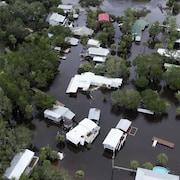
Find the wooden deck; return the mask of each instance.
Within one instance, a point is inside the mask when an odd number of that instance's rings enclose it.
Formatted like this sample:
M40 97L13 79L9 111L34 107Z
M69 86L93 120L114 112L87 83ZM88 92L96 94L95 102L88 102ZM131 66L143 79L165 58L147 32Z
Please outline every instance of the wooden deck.
M174 148L174 143L167 141L157 137L153 137L152 139L153 143L155 141L157 141L157 143L161 144L170 148Z

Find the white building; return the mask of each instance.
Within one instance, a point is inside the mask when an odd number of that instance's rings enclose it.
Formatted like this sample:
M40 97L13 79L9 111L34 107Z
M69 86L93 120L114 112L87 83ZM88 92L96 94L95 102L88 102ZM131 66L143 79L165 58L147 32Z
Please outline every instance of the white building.
M90 47L100 47L101 44L100 41L93 39L89 39L87 43L87 46Z
M85 72L80 75L78 74L73 77L70 82L66 91L66 93L76 93L78 89L79 88L83 90L83 91L87 91L90 87L91 85L101 87L103 85L104 85L108 88L118 88L122 85L122 81L124 81L120 78L110 78L102 76L96 75L94 73L90 72Z
M124 134L124 132L120 130L115 128L111 128L111 129L108 134L104 140L102 144L103 144L104 149L112 150L114 153L116 150L120 150L120 149L123 145L126 139L127 134Z
M165 57L174 58L176 60L180 61L180 50L171 50L160 48L158 48L157 52L162 56L167 56Z
M98 123L99 123L100 116L101 110L97 108L90 108L89 111L88 115L88 119L95 120L97 124Z
M68 19L64 16L57 13L52 13L51 16L50 16L48 21L50 25L55 26L61 25L64 26L67 20Z
M79 39L72 37L66 37L65 40L67 42L71 45L74 46L78 45L79 41Z
M58 123L62 120L68 119L72 120L73 119L75 115L72 111L65 107L57 105L54 105L52 109L46 109L44 112L44 117L49 119L57 123Z
M132 123L133 122L127 119L120 119L120 120L116 126L115 128L118 129L122 130L124 133L128 133L131 127Z
M100 56L105 57L110 53L109 49L104 48L100 47L96 48L98 47L91 47L89 48L88 48L87 52L89 55L96 56Z
M155 171L142 168L137 168L137 170L135 180L179 180L179 176L171 174L164 173L158 172Z
M61 9L65 12L63 13L69 13L73 11L73 5L71 5L59 4L57 8Z
M78 144L79 146L79 144L83 146L86 143L92 143L99 133L100 129L100 128L96 123L91 120L87 118L84 118L77 126L72 129L67 133L66 134L66 139L73 144L77 146Z
M33 155L36 154L32 151L28 149L27 149L23 152L21 152L16 155L11 162L11 164L9 168L7 168L3 176L9 180L13 179L15 180L19 180L21 175L24 173L28 175L33 168L37 163L39 159L39 158ZM32 161L33 163L33 164L31 163Z

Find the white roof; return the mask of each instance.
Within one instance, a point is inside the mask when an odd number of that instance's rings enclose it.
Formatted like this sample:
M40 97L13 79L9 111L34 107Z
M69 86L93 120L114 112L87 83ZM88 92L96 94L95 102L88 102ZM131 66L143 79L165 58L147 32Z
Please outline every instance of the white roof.
M13 179L18 180L19 180L19 179L21 175L24 171L27 166L28 166L32 159L35 153L34 152L27 149L23 152L21 152L16 155L11 162L11 166L10 167L6 169L4 176L9 179L15 178Z
M170 174L163 173L150 170L142 168L138 168L136 174L135 180L179 180L179 176Z
M95 120L97 120L98 121L100 117L100 113L101 113L100 109L94 108L90 108L88 115L88 119Z
M109 132L102 144L105 146L109 147L109 149L110 149L114 151L115 151L118 144L122 136L123 136L123 132L121 130L114 128L112 128Z
M72 129L67 133L66 134L66 139L75 144L76 146L79 143L82 136L86 136L88 133L92 131L92 129L96 128L97 126L98 125L91 120L87 118L84 118L76 127Z
M160 55L168 57L172 57L177 60L179 60L180 58L180 50L171 50L160 48L159 47L157 51Z
M132 123L130 120L126 119L120 119L120 120L116 126L116 128L121 130L125 132L128 130Z
M80 36L85 35L90 35L91 36L94 32L92 29L88 28L85 26L80 26L76 27L71 27L71 31L76 35Z
M97 47L90 47L90 49L89 47L87 51L89 55L103 56L107 56L110 52L109 49L104 48L100 47L96 48Z
M74 113L67 108L62 106L56 105L54 105L52 109L46 109L44 112L44 116L52 120L56 119L59 120L59 118L63 117L69 119L74 119L72 118L76 115Z
M105 62L106 61L106 57L96 56L94 56L93 59L94 62Z
M72 37L67 37L66 36L65 41L71 44L72 45L78 45L79 41L79 39Z
M89 39L87 43L88 46L94 46L99 47L100 45L100 41L93 39Z
M66 18L66 17L57 13L52 13L51 18L50 16L49 21L53 20L60 23L63 23Z
M153 115L154 113L154 112L147 109L142 108L138 108L137 111L140 112Z
M59 8L65 10L72 10L73 6L74 5L71 5L59 4L57 8Z
M122 84L122 79L120 78L110 78L102 76L96 75L94 73L90 72L86 72L79 75L75 75L71 80L66 91L66 93L76 93L78 89L78 88L82 88L85 92L90 86L91 85L98 86L102 86L104 84L108 87L112 87L117 88L121 86Z

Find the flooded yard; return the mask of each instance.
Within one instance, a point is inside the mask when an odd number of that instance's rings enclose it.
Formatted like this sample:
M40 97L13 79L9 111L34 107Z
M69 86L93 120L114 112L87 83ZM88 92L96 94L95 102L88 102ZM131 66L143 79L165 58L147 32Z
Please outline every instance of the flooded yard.
M67 55L67 59L61 62L58 73L48 91L48 93L54 96L58 100L65 104L69 109L73 111L76 115L74 119L77 122L88 116L89 109L93 107L101 109L100 126L101 128L100 133L93 143L93 147L89 150L84 147L76 148L67 143L65 145L61 150L65 155L64 159L58 162L56 166L67 168L73 176L76 170L82 169L85 173L85 180L133 180L134 178L130 172L119 170L112 170L112 163L111 154L104 152L102 143L111 128L116 126L120 118L126 118L132 121L132 126L139 128L135 136L128 136L124 147L115 155L115 165L130 168L130 160L137 160L142 168L144 163L149 161L154 165L156 165L156 158L159 153L166 153L169 159L167 166L172 174L180 175L180 158L179 154L180 150L179 136L180 130L180 118L176 117L176 108L178 105L174 98L172 93L162 89L161 98L169 102L171 106L166 115L159 116L153 115L147 115L140 113L130 111L113 109L111 103L110 96L110 92L103 93L99 90L93 91L91 100L84 95L78 92L76 99L65 93L71 78L77 73L77 69L81 63L79 55L83 48L80 43L78 46L72 47L71 52ZM105 0L101 7L104 11L117 16L121 16L126 8L144 6L152 11L144 18L148 21L150 25L156 21L162 22L167 15L166 13L162 13L158 7L158 4L165 5L166 1L162 0L159 1L153 0L149 3L132 2L131 0ZM43 146L50 145L52 149L59 150L55 137L57 132L66 133L62 127L42 118L35 117L32 123L32 128L38 133L32 142L33 146L39 148ZM155 136L172 142L176 145L173 149L157 144L156 147L152 147L152 139ZM143 47L133 43L131 60L138 54L143 51ZM132 67L129 82L130 84L122 85L122 89L129 89L134 88L132 82L135 77L134 69ZM76 22L80 25L85 25L85 11L83 11L80 17ZM143 38L142 42L147 40L148 36L149 37L147 28L143 33ZM116 42L120 36L120 29L116 29ZM150 53L156 50L146 48L146 53ZM180 18L177 18L177 22L180 26ZM106 95L107 102L104 102L103 100ZM64 3L71 3L71 0L68 0Z

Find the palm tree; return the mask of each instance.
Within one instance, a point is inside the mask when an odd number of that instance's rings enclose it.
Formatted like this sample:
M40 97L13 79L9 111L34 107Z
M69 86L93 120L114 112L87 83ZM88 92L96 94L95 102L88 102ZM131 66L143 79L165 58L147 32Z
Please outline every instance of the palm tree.
M132 160L130 163L130 164L133 169L137 169L139 165L139 162L135 160Z
M168 161L168 157L165 153L161 153L159 154L158 154L157 158L157 162L160 164L164 166Z
M153 168L153 167L152 163L148 162L145 162L143 165L144 168L147 169L152 170Z
M83 179L85 176L85 172L82 170L77 170L75 173L75 177L78 179Z

